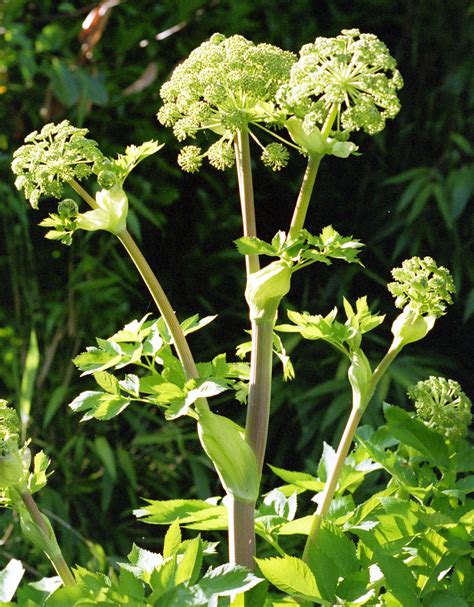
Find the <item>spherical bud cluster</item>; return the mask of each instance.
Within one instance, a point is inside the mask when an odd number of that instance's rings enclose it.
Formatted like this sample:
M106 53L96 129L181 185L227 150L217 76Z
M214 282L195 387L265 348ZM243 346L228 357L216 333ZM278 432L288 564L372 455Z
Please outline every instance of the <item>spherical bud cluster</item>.
M17 189L22 190L33 208L37 208L40 196L45 195L60 199L63 191L63 183L88 177L93 171L95 163L102 161L104 157L98 148L96 142L86 137L88 130L76 128L66 120L58 124L46 124L40 132L35 131L25 138L25 145L21 146L13 155L12 169L17 178L15 182Z
M462 390L460 384L454 380L431 376L428 380L421 381L408 389L408 395L415 405L417 416L433 429L451 440L455 440L466 436L472 419L471 408L472 403Z
M19 436L20 430L20 421L16 412L12 407L8 406L8 402L0 398L0 439L13 436Z
M210 146L207 152L208 159L211 165L220 170L225 170L225 169L233 166L235 162L235 152L231 144L223 139L221 139Z
M182 148L178 157L178 163L183 171L192 173L197 172L200 168L202 164L203 155L200 147L191 145Z
M98 174L97 181L101 188L109 190L113 187L118 184L119 180L117 173L113 171L109 170L103 170Z
M261 158L264 165L269 167L275 171L279 171L287 165L289 158L289 153L286 147L279 143L271 143L265 147L262 153Z
M282 85L277 95L277 100L286 111L302 120L305 131L309 134L315 129L328 130L323 134L345 141L351 132L361 129L370 134L378 133L384 128L386 119L395 117L401 107L396 93L403 85L402 77L396 68L396 61L389 53L386 45L373 34L361 34L357 29L343 30L340 35L334 38L317 38L314 43L303 46L298 62L292 68L289 82Z
M455 292L454 283L450 272L442 266L438 267L435 261L430 257L421 258L413 257L403 262L401 267L392 270L392 275L395 280L386 286L395 299L395 306L402 309L408 307L418 315L439 317L445 314L446 304L452 304L451 294Z
M177 67L160 91L164 104L158 113L158 119L165 126L173 127L174 135L181 141L188 137L195 137L198 130L208 129L224 137L226 141L231 141L236 131L245 129L251 123L271 123L277 120L272 114L277 89L288 79L290 69L296 58L294 54L268 44L255 44L239 35L227 38L220 34L215 34L192 52L186 60ZM218 160L219 168L229 166L230 155L226 155L224 161ZM217 158L213 150L209 156L209 160Z
M58 215L63 219L74 219L78 215L79 209L77 203L72 199L68 198L63 200L58 203Z

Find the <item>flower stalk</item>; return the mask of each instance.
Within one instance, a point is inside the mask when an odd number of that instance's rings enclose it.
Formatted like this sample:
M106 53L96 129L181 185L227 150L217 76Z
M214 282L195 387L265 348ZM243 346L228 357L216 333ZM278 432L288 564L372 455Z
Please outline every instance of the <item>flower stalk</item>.
M336 453L336 457L333 468L330 472L321 496L321 500L313 517L311 528L305 545L302 559L308 563L309 557L317 543L321 524L328 512L337 487L338 481L346 458L348 454L356 431L363 413L363 410L353 407L347 422Z
M322 156L310 156L306 170L295 207L288 235L288 240L296 239L299 233L303 228L316 178Z
M329 474L316 511L314 515L310 531L305 546L302 559L308 562L310 554L317 544L321 524L328 512L337 487L343 466L351 447L354 437L363 414L371 399L380 380L401 350L401 347L396 347L392 345L374 371L368 386L365 399L361 402L353 387L353 405L337 449L334 465Z
M174 311L162 287L138 246L128 231L125 230L116 235L129 255L136 267L147 287L164 320L173 339L177 354L189 378L194 378L198 377L198 373L194 359L183 331Z
M254 237L257 235L255 211L250 149L248 129L239 129L236 134L234 143L237 174L243 224L243 232L244 236ZM247 275L259 270L259 260L258 255L247 255L245 258Z

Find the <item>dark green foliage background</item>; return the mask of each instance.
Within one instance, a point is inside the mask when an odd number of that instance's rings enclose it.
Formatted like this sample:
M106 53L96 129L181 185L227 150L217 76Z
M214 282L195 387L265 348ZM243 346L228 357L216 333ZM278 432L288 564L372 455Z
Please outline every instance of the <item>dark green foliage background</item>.
M295 52L318 35L331 36L351 26L379 35L396 57L405 80L401 113L378 137L357 136L363 155L344 161L330 157L323 162L307 226L314 233L330 222L341 234L352 234L368 245L363 253L364 269L349 267L313 268L297 277L287 306L322 314L341 304L342 294L352 300L365 294L390 321L369 347L374 364L388 344L390 322L396 314L384 285L390 278L389 269L411 255L430 256L453 271L457 287L456 303L429 338L409 349L395 364L367 414L367 422L379 423L382 399L403 405L406 386L434 372L454 378L473 397L472 337L474 308L473 230L474 150L468 139L473 134L474 74L472 54L474 7L471 1L309 1L241 0L123 1L115 6L90 59L83 59L78 37L83 21L95 3L0 1L0 166L1 220L0 396L18 404L23 367L32 328L37 330L41 359L33 394L30 431L34 448L42 448L51 456L56 471L39 502L53 515L68 559L107 568L99 543L110 556L129 551L132 540L151 547L161 538L135 522L129 511L143 498L207 497L220 491L195 440L192 424L164 424L156 411L130 411L111 423L81 425L64 405L91 384L72 367L70 359L100 336L105 338L132 319L154 311L150 298L112 236L79 233L70 249L46 240L37 224L54 206L47 200L33 213L14 188L9 168L12 154L27 133L47 122L67 118L78 126L86 126L110 156L129 144L155 138L168 144L158 157L145 161L128 182L132 211L130 227L166 289L179 317L220 313L214 324L191 338L197 360L207 360L223 350L232 356L236 345L246 339L243 262L231 243L241 232L235 175L207 168L197 175L183 175L175 164L177 146L170 132L161 128L154 117L160 105L159 88L176 64L216 30L228 35L240 33L257 42L270 42ZM349 404L344 365L322 345L289 343L295 349L296 382L284 384L276 378L268 460L278 466L314 470L324 441L335 443ZM276 176L254 162L259 235L265 239L288 226L305 159L293 157L287 170ZM21 542L14 516L0 513L0 565L13 555L22 558L30 551ZM139 93L125 93L152 63L157 78ZM237 419L243 411L222 399L218 409ZM31 553L27 557L42 573L48 566ZM176 33L162 34L179 24Z

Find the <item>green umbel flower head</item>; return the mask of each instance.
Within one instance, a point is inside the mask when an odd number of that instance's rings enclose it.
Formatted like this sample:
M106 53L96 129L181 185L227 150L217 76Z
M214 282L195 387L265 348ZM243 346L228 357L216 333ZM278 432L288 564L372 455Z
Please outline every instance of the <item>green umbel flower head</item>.
M228 148L237 130L246 129L250 123L271 123L276 121L274 106L275 94L282 83L288 79L290 69L296 58L294 54L269 44L255 44L239 35L227 38L220 34L214 34L209 41L205 42L192 52L186 60L175 69L170 78L162 87L160 93L164 103L158 114L158 119L163 125L171 127L178 140L182 141L188 137L194 138L198 130L209 129L222 137L220 146L209 151L209 159L216 168L225 168L234 162ZM181 155L181 166L186 170L196 170L198 164L190 156L190 150Z
M396 68L396 61L389 53L387 47L374 34L361 34L358 29L344 30L335 38L318 37L315 41L302 47L299 59L292 68L289 82L282 85L277 95L280 106L301 122L304 132L308 135L315 131L323 131L324 136L346 141L351 133L361 129L370 134L378 133L383 129L387 118L394 118L400 109L397 92L403 85L402 77Z
M57 125L51 123L44 126L40 132L34 131L25 138L25 144L18 149L13 155L12 169L17 178L15 182L17 189L22 190L33 208L37 208L40 196L44 194L61 200L63 192L63 183L74 179L79 181L89 176L93 171L95 163L100 163L104 161L104 156L98 148L96 142L86 137L88 130L75 127L65 120Z
M447 304L452 304L451 294L455 292L453 280L449 270L441 266L439 267L431 257L413 257L403 262L401 267L392 270L392 275L395 280L386 286L395 299L395 307L404 309L408 306L419 314L439 317L445 314Z
M415 405L417 416L421 419L430 427L450 439L456 439L464 437L467 433L472 419L471 408L472 402L461 389L460 384L454 380L431 376L428 380L422 381L408 388L408 395Z
M445 267L439 267L431 257L420 258L414 257L403 262L401 267L391 270L395 281L387 285L390 292L395 298L395 306L404 310L392 324L392 332L395 338L393 346L400 348L423 338L433 327L437 318L445 314L446 304L452 304L451 294L455 292L453 280L450 273Z

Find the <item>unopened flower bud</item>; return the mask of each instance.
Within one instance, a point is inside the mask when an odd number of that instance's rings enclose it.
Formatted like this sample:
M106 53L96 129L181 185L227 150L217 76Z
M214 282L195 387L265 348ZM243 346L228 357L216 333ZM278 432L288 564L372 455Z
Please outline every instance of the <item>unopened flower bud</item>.
M101 188L108 190L112 189L116 185L117 185L119 180L117 175L114 171L110 170L102 170L99 174L97 178L98 183Z
M353 396L353 408L364 410L368 403L370 396L369 392L372 378L372 373L369 361L361 349L352 353L351 358L352 362L348 370L348 378L352 388Z
M244 438L244 430L230 419L216 414L209 410L199 412L198 431L202 446L214 465L224 488L227 493L242 501L249 502L255 501L258 495L259 487L259 478L255 456L253 450Z
M126 229L126 222L128 211L128 199L123 189L118 186L114 186L111 190L103 189L96 194L96 198L97 208L82 214L79 214L77 218L77 227L89 231L93 231L101 229L106 230L114 234L118 234Z
M395 320L391 330L394 337L393 348L400 348L424 338L433 327L436 320L436 315L423 316L408 305L404 310Z
M250 317L253 320L266 319L274 319L279 304L283 296L287 294L290 288L292 270L289 264L282 260L278 260L271 263L262 269L249 275L245 295L246 299L250 309Z
M58 213L61 218L67 219L76 217L79 211L77 203L71 198L67 198L58 203Z

